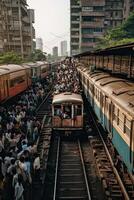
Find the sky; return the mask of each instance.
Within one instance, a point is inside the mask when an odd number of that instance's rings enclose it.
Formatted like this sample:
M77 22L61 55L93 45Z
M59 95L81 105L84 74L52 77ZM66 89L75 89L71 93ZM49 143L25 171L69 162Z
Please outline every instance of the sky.
M69 47L70 27L70 0L27 0L29 7L30 8L35 10L35 23L34 25L35 29L36 37L41 37L43 40L43 47L45 52L50 53L52 52L52 47L57 46L60 48L60 42L64 40L67 40L68 44L68 49L69 51ZM59 52L60 54L60 50L59 48Z

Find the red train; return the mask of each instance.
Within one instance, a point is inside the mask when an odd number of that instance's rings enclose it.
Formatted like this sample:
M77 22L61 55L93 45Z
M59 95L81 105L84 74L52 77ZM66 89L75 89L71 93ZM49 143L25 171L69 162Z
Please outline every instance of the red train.
M40 78L44 78L49 75L48 74L50 70L49 69L49 64L46 62L38 62L36 63L29 63L21 65L16 65L12 64L6 65L1 65L0 68L0 102L1 102L10 98L16 95L25 90L30 86L32 82L33 74L35 79L35 76L38 81Z

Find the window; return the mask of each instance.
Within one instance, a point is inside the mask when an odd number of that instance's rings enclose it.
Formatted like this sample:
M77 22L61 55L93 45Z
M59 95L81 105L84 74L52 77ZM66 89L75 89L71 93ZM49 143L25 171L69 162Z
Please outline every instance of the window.
M79 28L79 24L71 24L71 28Z
M103 11L104 9L104 7L102 6L94 6L93 9L95 12L99 11Z
M54 116L61 116L62 111L61 110L61 106L59 105L55 105L54 108Z
M82 11L89 11L87 12L92 11L93 11L93 7L91 6L83 6L82 9Z
M21 77L17 77L14 79L10 80L10 87L14 87L16 85L21 83L25 81L25 76L19 76Z
M125 114L121 112L123 111L121 111L115 106L113 106L113 119L122 131L122 132L126 134L130 137L131 129L131 122L132 124L131 120L130 120L124 115Z
M72 109L71 105L66 105L64 106L63 107L63 118L70 119L72 114Z
M126 118L126 117L125 115L124 126L124 133L126 133L130 138L131 128L131 121L130 120Z
M82 106L80 105L74 105L74 116L82 115Z
M124 132L124 114L119 110L118 124L120 129Z
M96 41L96 38L82 38L82 41L83 43L94 42Z
M92 16L83 16L82 19L83 22L93 22L94 21L94 17Z

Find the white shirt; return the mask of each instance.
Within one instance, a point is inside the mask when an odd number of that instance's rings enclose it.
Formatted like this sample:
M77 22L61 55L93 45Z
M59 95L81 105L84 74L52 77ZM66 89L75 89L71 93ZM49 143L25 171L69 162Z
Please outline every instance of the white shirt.
M35 159L33 164L33 168L36 169L40 169L40 158L38 157L36 158Z

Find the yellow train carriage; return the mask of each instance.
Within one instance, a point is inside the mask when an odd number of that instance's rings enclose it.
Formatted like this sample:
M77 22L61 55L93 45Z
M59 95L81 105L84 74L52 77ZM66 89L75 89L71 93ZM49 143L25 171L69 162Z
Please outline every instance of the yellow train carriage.
M54 130L79 130L83 129L83 101L81 95L73 93L68 93L68 92L66 93L62 93L55 95L54 95L52 103L52 126Z

